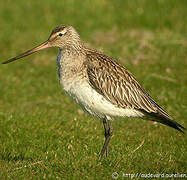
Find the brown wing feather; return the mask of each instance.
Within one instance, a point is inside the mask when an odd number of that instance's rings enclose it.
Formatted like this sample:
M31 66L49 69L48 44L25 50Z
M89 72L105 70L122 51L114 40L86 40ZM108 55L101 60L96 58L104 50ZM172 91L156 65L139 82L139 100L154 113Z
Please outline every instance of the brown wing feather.
M101 94L108 100L119 107L126 108L132 108L142 110L148 113L158 113L162 114L168 118L170 118L168 114L158 105L155 102L150 96L140 85L131 73L130 73L124 68L107 56L97 51L93 51L87 54L88 63L87 61L87 71L90 83L94 89L95 89Z

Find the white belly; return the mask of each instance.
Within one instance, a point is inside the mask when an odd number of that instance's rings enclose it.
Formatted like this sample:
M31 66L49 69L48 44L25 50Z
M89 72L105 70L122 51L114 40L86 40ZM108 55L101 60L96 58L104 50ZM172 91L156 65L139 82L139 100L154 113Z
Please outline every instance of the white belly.
M73 83L69 83L68 85L67 80L64 84L62 81L62 85L64 89L80 106L84 109L91 114L100 118L104 118L105 117L109 118L116 117L140 117L144 114L134 109L130 109L120 108L115 105L114 105L97 92L90 86L86 80L82 80L78 78L76 82L74 78L71 80L75 81Z

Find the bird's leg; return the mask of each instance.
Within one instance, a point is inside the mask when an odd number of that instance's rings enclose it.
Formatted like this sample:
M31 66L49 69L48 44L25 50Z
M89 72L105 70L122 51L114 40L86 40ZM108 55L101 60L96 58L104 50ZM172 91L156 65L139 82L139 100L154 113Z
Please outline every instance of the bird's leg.
M103 122L103 124L105 132L104 133L105 137L105 141L106 143L106 140L108 136L108 129L109 129L106 119L104 119ZM109 141L107 146L106 144L106 150L102 149L106 152L106 158L108 156L109 152ZM103 145L103 147L104 147L104 146ZM104 155L104 152L103 153ZM105 143L104 143L104 144L105 144Z
M103 124L105 132L104 134L105 136L105 141L102 149L100 155L100 157L101 159L106 151L106 157L108 156L109 152L109 144L113 131L111 124L111 121L109 120L103 119Z

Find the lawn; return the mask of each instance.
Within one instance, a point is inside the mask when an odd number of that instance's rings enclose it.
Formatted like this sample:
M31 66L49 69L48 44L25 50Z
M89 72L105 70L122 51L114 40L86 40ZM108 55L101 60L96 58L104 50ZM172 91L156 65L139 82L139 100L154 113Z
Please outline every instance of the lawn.
M186 135L166 126L139 119L131 119L125 118L113 121L114 134L111 141L110 156L99 161L98 155L104 142L103 126L101 121L86 114L64 93L57 78L56 57L59 49L48 49L8 65L0 65L0 179L108 179L112 179L112 173L116 172L119 179L125 179L127 174L135 174L139 173L146 174L187 174L187 139ZM30 1L8 1L0 3L0 24L1 28L0 39L0 62L15 56L39 44L47 39L53 28L61 24L66 24L74 26L80 34L83 41L90 47L95 48L114 58L136 76L137 79L158 103L180 124L187 128L187 100L186 96L187 88L187 4L186 0L121 0L111 1L107 0L83 1L79 0L57 1L52 0Z

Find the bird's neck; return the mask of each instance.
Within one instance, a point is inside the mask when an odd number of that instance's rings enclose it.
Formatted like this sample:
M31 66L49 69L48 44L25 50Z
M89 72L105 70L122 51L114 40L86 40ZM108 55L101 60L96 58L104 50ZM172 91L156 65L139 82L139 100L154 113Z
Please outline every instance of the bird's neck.
M64 77L69 77L74 75L80 71L83 65L85 58L84 50L82 49L76 49L79 47L72 47L68 46L66 47L60 50L60 51L57 58L58 72L59 77L63 78Z
M77 39L73 41L72 40L69 44L68 41L65 46L60 49L60 50L62 53L61 64L67 64L73 66L75 66L77 64L81 64L82 59L86 59L82 57L86 56L85 55L85 47L82 41L81 43L81 40Z
M71 40L70 42L66 42L66 45L62 47L62 50L63 52L68 54L72 56L77 56L78 54L78 56L82 54L84 49L84 45L82 41L78 38L78 39Z

